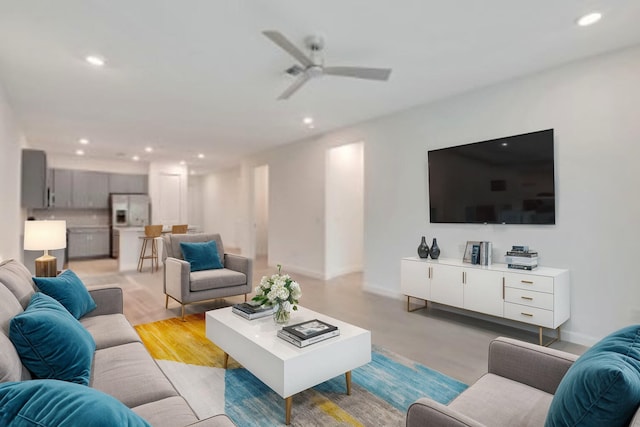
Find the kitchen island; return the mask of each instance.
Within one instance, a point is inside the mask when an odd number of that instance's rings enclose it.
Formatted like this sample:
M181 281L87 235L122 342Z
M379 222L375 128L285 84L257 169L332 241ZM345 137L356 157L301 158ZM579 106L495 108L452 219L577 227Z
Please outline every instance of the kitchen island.
M114 227L114 229L119 235L118 268L119 272L137 270L144 235L145 235L144 227ZM161 238L157 238L158 256L158 262L162 262L162 256L163 244ZM151 268L151 260L145 260L144 269ZM151 247L147 244L147 254L151 255Z

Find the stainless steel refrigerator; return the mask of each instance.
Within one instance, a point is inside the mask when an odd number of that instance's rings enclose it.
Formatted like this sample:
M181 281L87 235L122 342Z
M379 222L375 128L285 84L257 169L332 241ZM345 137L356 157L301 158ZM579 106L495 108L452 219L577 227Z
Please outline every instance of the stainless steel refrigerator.
M111 250L111 256L118 259L119 251L119 233L118 229L122 227L142 227L150 224L150 200L148 195L142 194L110 194L111 230L111 242L110 246Z

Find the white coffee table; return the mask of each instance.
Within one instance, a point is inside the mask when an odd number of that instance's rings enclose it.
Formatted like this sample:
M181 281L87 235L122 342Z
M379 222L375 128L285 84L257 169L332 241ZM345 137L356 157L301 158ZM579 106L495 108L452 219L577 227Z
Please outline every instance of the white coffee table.
M285 413L286 425L290 424L292 401L292 396L339 375L345 374L347 394L351 392L351 370L371 362L371 332L358 327L302 307L298 306L298 311L292 311L290 324L316 319L338 326L341 335L303 348L299 348L277 337L277 332L282 326L276 325L271 317L253 320L247 320L232 313L231 307L208 311L206 315L206 337L225 352L225 369L229 355L233 358L285 400Z

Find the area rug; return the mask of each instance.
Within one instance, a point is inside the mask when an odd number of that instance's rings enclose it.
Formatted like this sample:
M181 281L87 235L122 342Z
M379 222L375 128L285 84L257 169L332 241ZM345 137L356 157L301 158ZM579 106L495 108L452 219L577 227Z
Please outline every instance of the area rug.
M223 369L223 351L206 338L203 313L185 316L185 322L177 318L135 326L147 348L165 373L201 419L220 413L226 413L239 427L284 425L284 400L230 357L228 370ZM296 426L404 426L406 411L410 404L420 397L429 397L443 404L448 403L466 388L465 384L385 349L376 346L372 347L372 362L352 372L352 394L347 397L344 374L294 396L291 425Z

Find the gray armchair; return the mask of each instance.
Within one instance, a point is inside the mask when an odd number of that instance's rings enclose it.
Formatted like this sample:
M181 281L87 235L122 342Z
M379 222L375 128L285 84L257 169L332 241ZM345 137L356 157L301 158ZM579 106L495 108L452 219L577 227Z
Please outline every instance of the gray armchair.
M181 304L181 315L184 320L185 305L203 301L244 294L246 302L248 293L252 292L252 259L237 255L225 253L220 234L167 234L163 236L164 248L162 257L165 265L164 276L165 308L168 308L169 297ZM211 240L215 241L223 268L190 272L190 262L185 262L179 242L207 242Z
M560 381L578 356L568 353L512 339L500 337L492 341L489 347L488 372L451 402L444 405L427 398L422 398L413 403L408 409L406 421L407 427L423 426L459 427L506 426L543 426L552 400Z

